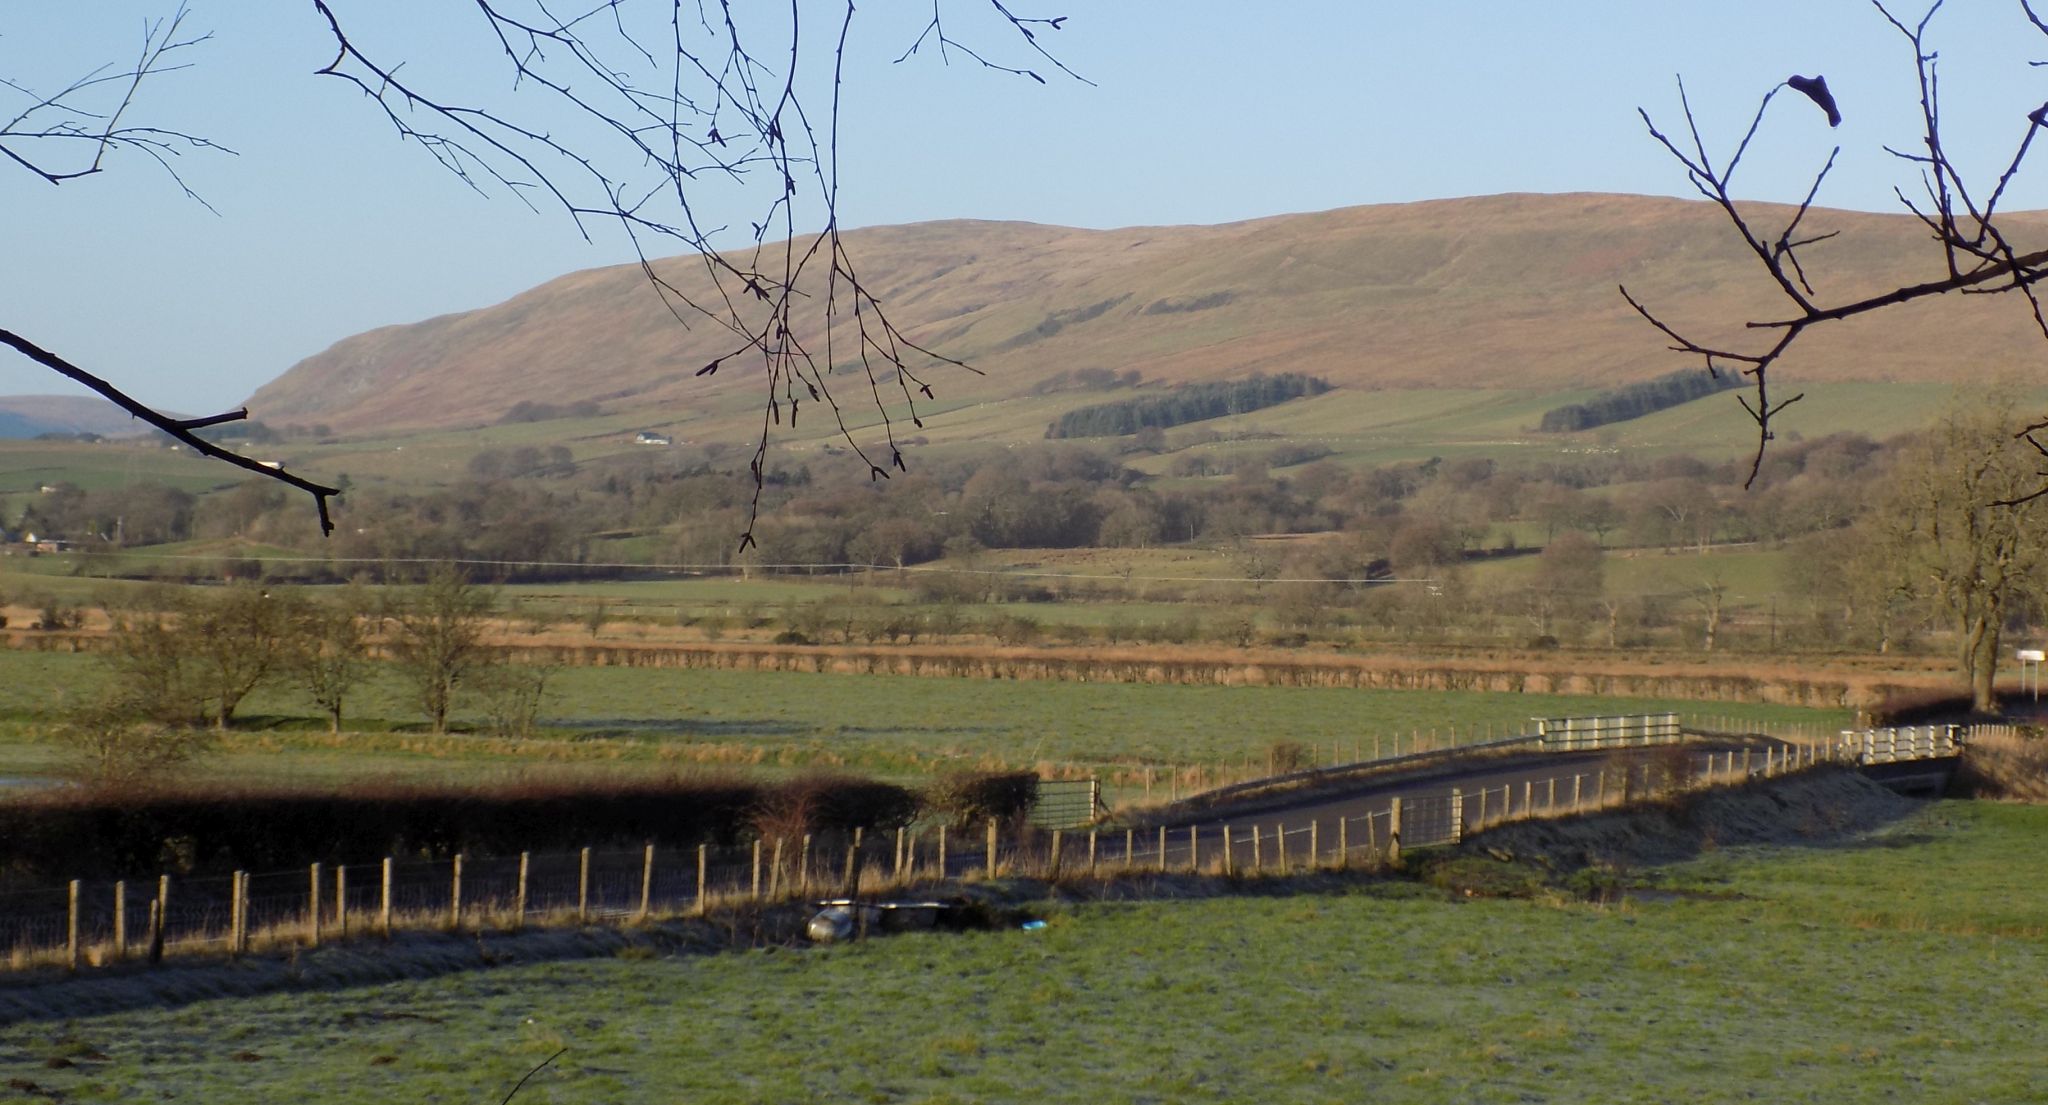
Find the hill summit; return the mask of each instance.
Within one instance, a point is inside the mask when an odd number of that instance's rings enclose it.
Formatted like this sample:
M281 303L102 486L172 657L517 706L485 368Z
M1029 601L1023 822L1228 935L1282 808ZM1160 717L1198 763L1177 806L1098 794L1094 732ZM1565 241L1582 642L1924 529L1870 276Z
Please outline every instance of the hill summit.
M1078 369L1138 374L1155 383L1214 380L1256 373L1306 373L1345 388L1605 387L1653 377L1689 365L1620 299L1622 282L1671 322L1717 340L1742 341L1741 322L1782 316L1785 307L1715 208L1699 201L1601 194L1506 195L1348 208L1218 225L1087 230L1013 222L945 221L863 229L844 236L864 279L912 340L981 369L983 376L937 370L937 386L984 401L1023 395ZM694 374L731 341L717 325L678 326L633 264L570 273L495 306L357 334L294 366L249 400L254 415L270 423L323 422L349 433L465 427L495 421L517 404L597 402L614 411L694 411L756 393L759 381L739 364L711 378ZM1813 333L1779 372L1788 381L1948 381L1987 378L2039 363L2043 342L2023 304L2001 297L1950 297ZM1841 300L1940 275L1921 226L1909 217L1816 209L1803 227L1841 235L1806 251L1807 268L1824 300ZM689 292L709 290L699 262L684 256L656 262L657 271ZM1752 213L1761 227L1781 223L1787 210L1759 204ZM2029 215L2012 224L2048 236L2048 219Z

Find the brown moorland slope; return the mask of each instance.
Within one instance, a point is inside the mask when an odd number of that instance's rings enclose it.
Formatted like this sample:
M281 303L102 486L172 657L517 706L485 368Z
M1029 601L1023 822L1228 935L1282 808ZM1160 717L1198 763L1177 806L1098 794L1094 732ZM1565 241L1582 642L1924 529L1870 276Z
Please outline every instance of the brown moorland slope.
M1713 337L1739 339L1739 321L1781 314L1781 305L1713 208L1703 202L1635 196L1510 194L1287 215L1225 225L1084 230L1020 223L949 221L864 229L847 235L852 256L899 326L917 341L983 369L983 378L941 368L932 375L954 397L988 401L1022 394L1064 369L1136 370L1150 381L1205 380L1262 372L1310 372L1347 387L1585 387L1639 379L1687 366L1616 294L1624 282L1670 319ZM615 409L699 411L747 405L761 384L740 359L713 378L693 375L731 339L714 324L678 327L632 265L572 273L492 307L358 334L295 366L250 400L268 422L326 422L345 432L487 424L520 400L561 404L593 398ZM2023 304L2006 297L1951 297L1812 334L1782 372L1792 381L1948 381L1993 378L2039 361L2042 340ZM1842 234L1806 252L1821 297L1835 301L1941 275L1921 228L1910 217L1816 210L1804 229ZM663 275L687 289L708 290L700 264L685 256L656 263ZM2010 226L2048 238L2048 218L2029 214ZM1786 211L1757 206L1759 225L1774 226Z

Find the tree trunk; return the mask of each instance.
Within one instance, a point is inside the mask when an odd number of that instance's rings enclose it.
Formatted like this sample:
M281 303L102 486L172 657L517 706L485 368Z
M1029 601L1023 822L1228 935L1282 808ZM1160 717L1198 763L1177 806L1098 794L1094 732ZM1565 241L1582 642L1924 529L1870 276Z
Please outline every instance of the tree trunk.
M1963 627L1962 665L1969 679L1973 710L1979 713L1996 713L1995 677L2001 633L1996 614L1980 613L1966 621Z

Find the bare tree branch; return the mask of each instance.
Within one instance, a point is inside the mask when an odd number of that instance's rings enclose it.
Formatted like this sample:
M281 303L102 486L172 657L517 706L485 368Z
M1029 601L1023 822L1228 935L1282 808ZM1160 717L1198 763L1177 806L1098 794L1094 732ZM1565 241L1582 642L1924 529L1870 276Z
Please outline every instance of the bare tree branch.
M624 231L650 287L679 324L707 321L730 337L730 345L696 371L702 377L736 362L756 364L762 375L762 417L749 467L756 487L742 549L753 544L768 449L779 426L795 426L805 403L821 403L832 412L837 433L877 480L904 466L892 403L883 396L884 377L892 377L909 422L922 426L915 399L933 395L919 371L924 365L968 366L908 340L860 277L842 239L839 218L839 127L848 37L856 12L850 0L789 4L745 23L728 2L709 7L668 0L661 53L648 48L655 20L617 0L593 3L571 16L558 16L539 0L474 0L482 31L498 47L509 87L529 100L501 107L445 99L357 43L329 0L314 0L338 51L321 73L348 82L376 102L394 128L474 189L508 191L530 206L539 198L562 210L587 238L599 222ZM729 228L708 224L700 214L719 187L750 198L760 215L748 222L752 251L721 250L716 242ZM880 424L880 441L864 440L846 418L829 377L842 371L859 371ZM1045 80L1031 68L999 62L966 46L947 30L945 0L937 0L931 21L898 62L932 41L941 54L957 49L989 69ZM998 0L986 0L996 26L1071 77L1038 39L1065 19L1021 17ZM683 246L712 291L693 293L658 267L651 248L663 239ZM567 112L584 126L564 136L533 121ZM822 6L835 10L829 34L815 35L808 14ZM808 105L829 79L829 100L821 116Z
M54 185L101 173L111 154L129 150L147 156L162 168L185 196L204 203L180 175L172 159L191 151L234 152L202 137L171 129L125 123L145 80L190 67L182 59L185 52L210 40L211 34L182 35L187 9L181 5L171 16L146 23L138 58L127 66L103 65L74 79L52 93L41 93L13 79L0 76L0 87L20 98L13 114L0 121L0 156Z
M1717 204L1792 309L1786 317L1746 322L1749 331L1775 331L1767 344L1745 349L1710 346L1687 337L1661 319L1624 287L1620 292L1632 308L1671 340L1673 350L1701 357L1709 371L1718 373L1720 364L1737 364L1756 389L1754 401L1742 396L1742 406L1758 427L1758 444L1748 483L1755 483L1772 432L1771 419L1802 396L1773 403L1769 395L1770 371L1812 326L1850 319L1898 305L1948 293L1991 294L2018 292L2028 305L2037 328L2048 338L2048 319L2034 286L2048 275L2048 250L2020 252L1996 222L1997 207L2023 166L2037 130L2048 124L2048 103L2030 110L2015 152L1981 205L1944 145L1937 54L1928 46L1928 31L1943 3L1935 0L1917 21L1901 20L1880 0L1871 0L1878 14L1904 37L1913 52L1920 107L1920 151L1887 150L1918 169L1927 200L1924 207L1894 188L1902 204L1926 227L1941 249L1943 276L1852 301L1832 304L1821 303L1799 251L1835 237L1837 232L1797 236L1839 154L1835 146L1782 231L1768 242L1755 232L1735 203L1729 184L1778 89L1792 86L1825 111L1831 127L1841 121L1838 106L1823 77L1792 77L1767 93L1726 165L1714 167L1681 82L1680 100L1693 145L1685 151L1658 129L1648 112L1638 110L1650 135L1682 165L1695 189ZM2046 36L2048 27L2027 0L2020 0L2024 15Z
M697 372L706 376L735 361L758 364L763 378L763 418L750 465L756 485L743 548L752 544L769 446L786 412L792 427L804 402L822 403L834 413L838 434L878 479L906 467L895 427L900 416L921 427L916 399L933 397L924 366L969 367L908 339L862 279L842 240L839 219L839 123L854 0L794 0L746 5L744 18L730 0L570 0L472 0L476 39L498 57L501 89L443 92L429 65L415 65L358 36L344 0L310 0L336 51L318 74L345 82L373 102L396 131L477 193L508 193L531 210L558 209L587 240L603 224L623 231L654 294L681 325L707 322L730 343ZM55 184L100 171L110 151L133 150L153 157L190 196L169 158L188 150L220 148L197 136L124 123L144 80L181 68L182 52L207 39L182 33L186 10L147 26L141 58L131 67L98 69L49 96L0 80L28 103L0 128L0 156ZM935 0L931 23L899 61L929 40L994 70L1046 81L1033 66L1000 61L989 43L970 48L946 21L948 3L982 13L979 37L999 40L1076 80L1082 79L1046 49L1041 36L1061 28L1066 17L1021 16L1001 0ZM880 421L879 434L855 428L840 408L830 376L857 371ZM719 249L729 230L703 215L731 197L752 206L751 249ZM655 255L663 241L701 269L711 291L689 291ZM97 381L92 387L168 432L192 430ZM85 143L90 159L60 164L41 153ZM88 110L87 96L106 87L119 93L111 108ZM326 529L326 489L262 470L315 493ZM820 117L810 108L829 80L829 105ZM30 353L40 363L72 376L53 355ZM419 43L427 60L448 45Z
M113 385L8 330L0 328L0 345L11 347L36 362L90 389L199 453L299 489L313 495L323 535L333 532L328 501L341 493L339 488L315 483L283 470L237 454L195 435L194 430L246 418L246 408L198 419L175 419L137 401Z

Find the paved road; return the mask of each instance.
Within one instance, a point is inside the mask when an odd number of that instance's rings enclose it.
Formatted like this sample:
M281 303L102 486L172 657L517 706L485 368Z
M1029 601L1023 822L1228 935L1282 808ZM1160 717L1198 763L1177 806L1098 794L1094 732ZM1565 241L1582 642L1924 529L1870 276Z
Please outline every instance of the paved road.
M1408 846L1449 841L1454 807L1467 827L1530 810L1591 808L1641 790L1657 773L1671 769L1669 746L1620 752L1539 753L1431 767L1423 774L1367 780L1341 793L1324 792L1277 806L1268 798L1246 808L1218 808L1165 821L1164 856L1167 868L1186 868L1192 857L1205 866L1222 856L1224 826L1229 825L1230 859L1235 867L1257 862L1271 866L1285 857L1292 863L1315 854L1328 860L1346 846L1355 854L1384 847L1392 826L1393 799L1402 803L1401 839ZM1160 825L1153 824L1129 833L1109 833L1097 839L1098 859L1121 862L1127 842L1140 863L1157 862L1161 855ZM1692 772L1741 772L1744 744L1711 743L1687 746L1686 762ZM1766 747L1783 751L1782 742L1759 740L1748 745L1750 770L1762 771Z

